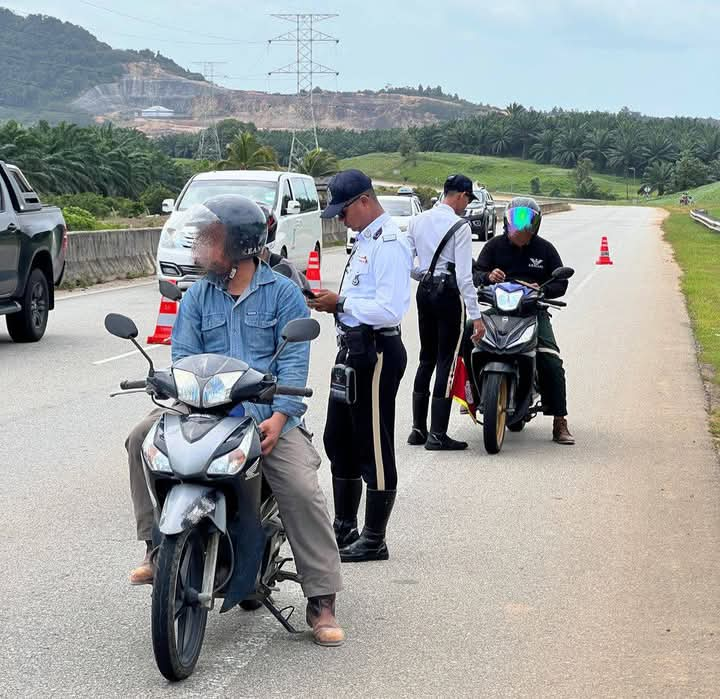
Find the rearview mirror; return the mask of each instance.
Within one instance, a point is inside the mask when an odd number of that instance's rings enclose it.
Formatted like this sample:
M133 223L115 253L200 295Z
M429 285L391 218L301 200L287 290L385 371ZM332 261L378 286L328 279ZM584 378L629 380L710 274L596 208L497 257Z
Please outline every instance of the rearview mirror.
M552 271L551 276L555 279L566 280L570 278L574 275L575 271L573 268L567 267L560 267Z
M128 317L118 314L111 313L106 316L104 323L106 330L111 334L122 339L132 340L138 336L138 330L134 322Z
M301 213L301 206L300 201L292 200L287 203L286 211L288 215L295 215Z
M283 339L290 343L310 341L316 339L320 333L320 325L315 319L305 318L293 320L287 323L282 332Z
M160 292L163 297L172 301L180 301L182 297L182 292L177 285L165 280L159 280L159 288Z
M162 212L168 214L172 212L175 204L175 200L171 198L163 199L161 207Z

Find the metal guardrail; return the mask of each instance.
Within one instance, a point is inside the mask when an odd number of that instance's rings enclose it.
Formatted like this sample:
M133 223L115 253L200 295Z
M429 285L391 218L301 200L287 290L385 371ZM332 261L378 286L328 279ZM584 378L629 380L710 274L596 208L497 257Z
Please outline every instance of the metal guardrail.
M690 215L692 219L702 224L708 228L715 231L720 232L720 220L708 216L706 211L702 209L697 210L691 210Z

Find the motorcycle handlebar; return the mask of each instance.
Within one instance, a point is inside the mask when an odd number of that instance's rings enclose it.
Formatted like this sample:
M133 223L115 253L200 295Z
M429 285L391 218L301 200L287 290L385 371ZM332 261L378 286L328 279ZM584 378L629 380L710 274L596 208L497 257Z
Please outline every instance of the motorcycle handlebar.
M567 303L563 301L554 300L550 299L545 299L544 298L543 303L554 306L559 307L566 307Z
M292 396L306 397L310 398L313 394L313 389L304 387L302 388L278 385L276 388L276 394Z
M141 380L122 380L119 387L123 390L142 389L146 388L146 378Z

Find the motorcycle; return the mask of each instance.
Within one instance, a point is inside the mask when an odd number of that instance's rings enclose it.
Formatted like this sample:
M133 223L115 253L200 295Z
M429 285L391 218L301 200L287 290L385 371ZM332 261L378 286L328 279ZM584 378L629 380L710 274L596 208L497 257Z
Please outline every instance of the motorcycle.
M566 302L544 298L543 289L548 282L536 289L522 281L507 281L478 289L478 301L489 308L482 313L486 329L485 335L473 346L468 371L482 416L483 438L486 451L491 454L499 453L503 445L506 431L519 432L543 409L539 399L536 363L538 314L549 308L561 308L566 306ZM553 271L550 281L557 279L568 279L575 273L571 267L561 267Z
M261 436L257 421L242 410L241 402L270 404L276 394L310 397L313 389L279 385L273 374L259 372L241 360L214 354L202 354L177 360L168 370L158 370L137 341L138 330L131 318L109 313L104 324L110 334L131 341L151 365L146 379L121 382L121 394L146 391L155 403L167 409L150 430L142 446L145 477L157 517L154 560L155 572L152 595L152 644L158 670L170 681L182 680L192 674L202 649L208 613L218 599L223 599L222 613L238 605L248 610L265 606L289 632L299 633L290 623L293 607L278 608L272 597L280 581L300 582L297 573L283 568L291 559L280 555L286 536L275 499L262 473ZM290 343L311 341L319 336L320 325L313 319L291 320L282 331L283 340L269 366ZM181 297L179 288L161 281L161 293L175 301ZM174 400L173 407L160 405L159 400Z

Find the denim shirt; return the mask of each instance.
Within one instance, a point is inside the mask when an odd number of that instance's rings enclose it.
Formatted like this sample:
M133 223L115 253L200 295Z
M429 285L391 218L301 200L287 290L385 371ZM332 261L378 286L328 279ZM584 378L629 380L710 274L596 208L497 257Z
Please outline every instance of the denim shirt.
M309 310L300 289L286 277L273 272L267 264L260 262L248 288L237 301L228 293L223 284L208 276L194 283L182 298L172 333L172 362L184 357L204 353L215 353L240 359L260 372L272 371L280 384L298 387L305 387L308 376L310 342L288 344L273 366L269 366L270 359L281 342L281 331L290 320L309 316ZM306 407L301 398L276 395L271 406L243 403L246 412L260 422L271 417L275 411L288 416L283 433L301 424Z

